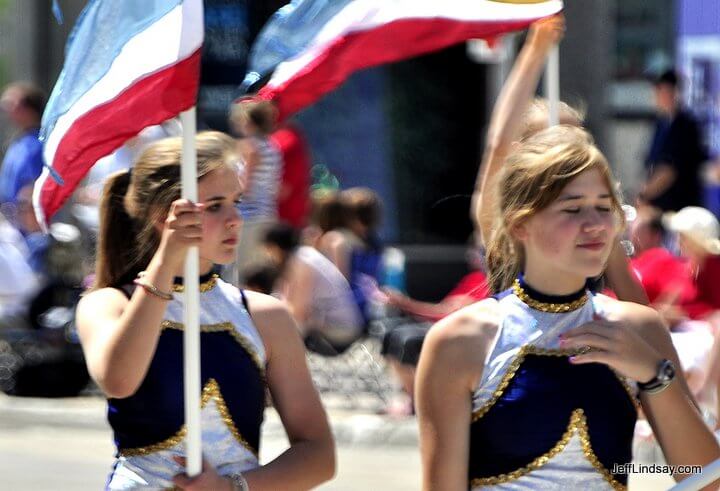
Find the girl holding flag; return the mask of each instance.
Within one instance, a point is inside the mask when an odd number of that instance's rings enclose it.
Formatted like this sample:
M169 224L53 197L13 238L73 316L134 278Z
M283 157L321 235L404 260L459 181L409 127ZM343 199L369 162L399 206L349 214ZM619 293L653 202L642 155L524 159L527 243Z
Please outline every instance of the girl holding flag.
M489 281L496 295L452 314L432 327L424 344L416 376L424 490L497 489L625 489L638 407L646 414L670 465L706 465L720 456L720 446L705 425L681 374L674 373L680 366L668 332L657 313L651 308L594 294L586 288L586 279L601 273L625 220L609 165L586 132L574 126L554 126L525 139L507 159L497 184L496 228L487 246Z
M476 181L470 213L476 229L476 237L487 243L493 228L496 182L505 160L519 142L548 126L550 101L542 99L532 99L550 52L563 38L566 26L563 13L534 22L531 26L525 43L519 54L494 107L486 139L485 150ZM625 250L620 242L616 241L604 272L609 285L620 299L644 304L649 304L643 288L631 272ZM584 114L563 102L558 102L559 123L582 126Z
M95 286L78 305L77 322L90 373L108 399L108 418L117 448L117 458L106 488L113 490L182 488L195 490L268 489L309 489L332 477L334 470L334 446L327 419L305 363L304 348L285 305L272 297L235 288L218 277L216 267L234 262L242 220L238 208L243 193L233 139L221 133L205 132L196 137L199 203L180 199L180 165L182 145L180 138L161 140L144 151L131 170L114 174L107 180L102 199ZM201 377L203 387L201 419L204 465L202 474L189 479L183 472L184 445L182 324L184 296L181 276L186 253L191 246L199 247L200 269ZM260 431L268 389L292 444L286 452L261 468L258 459Z

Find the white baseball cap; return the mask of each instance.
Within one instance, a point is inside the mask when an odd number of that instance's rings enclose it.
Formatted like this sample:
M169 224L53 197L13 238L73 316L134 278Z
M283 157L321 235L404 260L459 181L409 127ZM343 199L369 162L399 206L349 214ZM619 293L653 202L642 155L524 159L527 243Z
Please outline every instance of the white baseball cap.
M720 255L720 223L713 213L706 209L700 207L690 206L682 209L676 213L666 213L663 217L663 223L667 229L682 234L696 243L701 246L711 254Z

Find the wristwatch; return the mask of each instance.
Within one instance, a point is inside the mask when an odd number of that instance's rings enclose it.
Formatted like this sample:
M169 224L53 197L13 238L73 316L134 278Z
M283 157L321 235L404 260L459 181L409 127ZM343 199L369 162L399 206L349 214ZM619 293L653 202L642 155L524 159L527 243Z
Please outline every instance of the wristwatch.
M249 487L247 482L241 473L237 473L239 474L234 474L227 476L232 483L233 487L233 491L249 491Z
M637 384L639 390L646 393L653 394L661 392L669 386L675 378L676 374L676 368L672 361L666 359L659 361L657 375L647 382L643 383L639 382Z

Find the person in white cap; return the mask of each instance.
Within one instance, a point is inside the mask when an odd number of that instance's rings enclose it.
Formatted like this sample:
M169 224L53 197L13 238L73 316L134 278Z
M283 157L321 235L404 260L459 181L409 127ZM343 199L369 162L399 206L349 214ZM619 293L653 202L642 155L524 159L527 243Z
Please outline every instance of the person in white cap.
M664 222L667 229L677 233L681 254L688 259L692 280L695 290L695 300L687 303L683 307L691 318L701 318L706 317L716 311L720 311L720 288L716 285L720 276L720 224L715 216L709 211L700 207L690 206L682 209L678 212L665 215Z

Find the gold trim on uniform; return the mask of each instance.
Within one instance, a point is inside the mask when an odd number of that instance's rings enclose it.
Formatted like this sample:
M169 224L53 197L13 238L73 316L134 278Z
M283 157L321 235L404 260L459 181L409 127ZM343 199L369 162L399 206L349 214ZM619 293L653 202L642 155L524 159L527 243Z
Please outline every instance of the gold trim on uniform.
M500 397L502 395L519 368L526 355L530 354L544 356L572 356L580 354L584 354L590 351L588 347L564 349L553 349L541 348L531 345L523 345L516 356L512 361L489 401L485 403L482 407L473 412L472 421L473 423L485 415Z
M240 333L230 321L216 324L204 324L200 326L201 333L211 333L226 332L231 335L234 339L248 354L258 369L265 383L265 365L252 344L247 338ZM161 329L171 329L184 331L184 324L182 323L166 320L161 323Z
M208 292L214 288L217 282L219 275L215 273L211 275L210 279L204 282L199 285L199 291L202 293ZM185 291L184 285L180 284L173 284L173 292L181 293Z
M252 447L240 433L234 423L221 393L219 385L216 380L211 378L205 385L202 392L201 403L201 408L205 408L210 400L214 400L223 421L237 442L251 452L257 459L258 455L258 451ZM183 441L187 433L187 428L184 424L179 431L174 435L165 440L148 446L119 450L120 454L126 457L139 456L143 456L160 451L170 449Z
M565 303L548 303L537 301L529 296L522 287L518 279L515 279L512 286L513 292L523 303L536 310L551 313L564 313L576 310L584 306L588 300L588 296L586 293L580 298L574 301Z
M592 465L615 490L625 490L626 486L619 482L614 477L602 464L594 452L591 445L586 418L583 410L578 408L573 411L566 431L558 442L549 451L537 458L527 465L511 472L490 477L472 479L471 487L502 484L510 482L541 468L551 459L560 453L566 447L573 435L577 433L582 445L584 455Z

